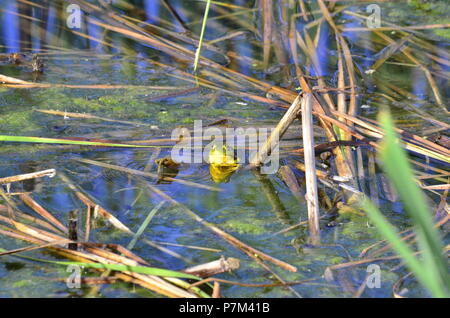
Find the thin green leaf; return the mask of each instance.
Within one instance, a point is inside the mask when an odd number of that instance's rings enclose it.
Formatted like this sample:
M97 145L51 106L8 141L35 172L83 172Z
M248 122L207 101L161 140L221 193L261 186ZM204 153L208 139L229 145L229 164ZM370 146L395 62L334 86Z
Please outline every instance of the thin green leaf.
M15 256L26 259L34 261L66 266L71 265L75 265L86 268L105 269L123 272L131 272L150 275L164 277L170 277L192 279L196 280L200 280L201 278L190 274L186 274L181 272L158 268L153 267L137 266L132 266L117 264L86 263L82 262L61 261L57 261L41 259L26 256L22 255L15 255ZM0 252L6 252L7 250L0 248Z
M443 249L443 245L440 239L439 234L433 223L431 212L428 208L424 195L414 180L414 175L411 168L405 151L399 144L399 140L396 135L390 114L385 110L380 113L379 121L385 131L385 135L381 144L380 157L383 163L383 168L396 189L405 208L405 209L415 225L419 246L423 253L423 257L427 272L431 275L433 280L439 282L450 291L450 281L447 263L442 255Z
M198 47L196 51L194 65L194 72L198 71L197 70L199 60L202 46L204 37L204 34L206 27L209 11L211 0L207 0L203 19L201 32L200 36L199 43Z
M158 205L151 210L142 224L130 242L127 247L128 250L132 250L134 247L137 241L143 233L154 216L159 210L166 201L161 201Z
M425 287L431 291L434 296L439 297L445 297L446 293L441 287L439 282L434 280L432 276L425 266L414 256L413 252L397 233L395 227L391 225L378 209L369 199L365 198L363 202L363 207L366 212L378 230L391 245L394 250L402 259L415 276Z
M115 147L138 148L163 147L161 146L137 145L117 143L110 143L87 141L75 140L52 138L31 137L23 136L14 136L0 135L0 141L13 142L39 143L59 144L80 145L94 146Z

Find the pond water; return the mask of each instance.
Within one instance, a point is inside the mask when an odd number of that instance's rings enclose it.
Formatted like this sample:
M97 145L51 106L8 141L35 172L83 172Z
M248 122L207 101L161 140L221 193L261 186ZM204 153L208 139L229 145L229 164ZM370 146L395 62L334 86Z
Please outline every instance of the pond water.
M284 110L229 91L238 91L267 97L249 84L245 87L231 79L221 85L225 90L203 87L171 97L166 95L196 87L194 82L177 71L192 73L192 65L118 33L106 31L84 19L79 32L91 36L87 38L72 33L61 20L61 1L53 1L30 8L22 2L9 0L0 2L0 74L38 83L83 85L87 87L46 87L24 88L0 87L0 135L13 135L58 138L79 137L124 142L171 137L171 132L178 127L193 129L194 119L209 124L227 118L230 126L275 126ZM208 164L182 164L176 177L222 190L213 191L175 182L157 184L151 177L146 180L205 219L251 246L297 267L298 271L293 273L271 266L285 282L318 277L313 283L294 286L290 289L279 287L257 288L221 285L224 297L295 297L297 293L304 297L351 297L366 277L366 265L341 272L333 282L322 277L327 266L355 260L363 249L380 240L380 236L364 215L352 214L338 216L336 226L327 226L329 220L321 220L321 246L310 246L306 226L282 233L278 232L307 219L306 204L295 198L278 174L260 176L251 170L239 169L226 183L215 183L211 178ZM84 163L76 160L89 159L142 171L150 163L149 172L157 173L157 166L149 159L169 157L171 148L163 147L139 149L12 143L0 143L0 177L9 176L53 168L69 177L71 181L132 230L137 231L149 212L162 200L128 174ZM434 127L428 118L448 123L448 116L438 104L424 72L413 63L404 63L391 59L373 73L367 72L385 51L377 38L365 32L344 31L358 73L358 106L360 115L374 119L381 105L389 105L398 126L424 136ZM248 283L278 282L272 274L190 217L179 208L166 204L154 217L143 236L182 256L178 259L139 240L133 251L154 266L176 270L218 259L221 255L241 259L241 267L235 272L222 274L217 277ZM272 85L295 90L296 84L293 62L280 63L276 52L271 54L266 72L261 65L263 55L260 36L251 31L261 29L260 15L253 1L234 1L238 9L223 8L212 13L205 38L209 41L241 31L241 33L215 44L223 52L231 51L244 58L232 59L229 68ZM0 259L0 297L82 297L91 293L91 287L68 288L63 279L68 276L65 268L3 255ZM41 179L12 185L11 192L32 191L33 198L60 220L66 223L68 212L74 209L85 211L85 206L59 177ZM424 7L413 2L400 4L380 3L382 19L398 25L448 23L448 9L444 1L434 1L432 7ZM450 37L447 29L430 29L414 34L438 50L420 58L426 59L444 104L448 101L448 60ZM321 77L329 87L335 87L337 82L337 52L333 31L322 23L317 51L318 67L314 68L303 53L298 53L307 74ZM124 14L182 33L180 26L160 1L133 1L138 10L126 9L128 1L113 1ZM401 230L408 228L410 223L399 202L389 200L383 184L384 176L377 173L376 180L364 179L359 181L360 190L377 197L381 211ZM381 288L365 288L363 297L391 297L393 283L406 273L404 268L392 270L399 261L381 262ZM158 295L134 285L119 282L101 287L97 297L158 297ZM201 2L187 5L180 1L172 1L174 7L194 34L199 34L203 10ZM106 223L93 227L91 241L127 245L132 238ZM348 29L362 25L351 13L366 14L366 6L347 1L345 11L335 18ZM85 113L103 118L137 123L131 124L48 114L36 110L56 110L69 113ZM38 53L44 64L44 73L37 74L30 72L31 53ZM26 243L0 235L0 247L8 250L23 247ZM283 5L290 1L281 1L275 18L280 28L287 23L283 19ZM22 64L14 65L6 58L12 52L23 52ZM53 255L41 249L26 254L38 258L58 259ZM204 55L216 62L224 64L223 55L206 49ZM408 283L409 296L427 295L412 282ZM216 18L233 10L242 11L238 20ZM434 209L440 197L428 192L429 202ZM320 188L333 199L337 192L319 183ZM295 157L286 155L281 158L281 164L292 163ZM88 85L123 85L119 88L93 88ZM431 161L431 165L441 169L449 168L441 162ZM192 245L216 250L202 250L185 247ZM302 134L290 128L290 134L298 138ZM433 59L436 55L447 62L439 64ZM16 200L23 211L34 212ZM439 13L439 5L447 11L446 17ZM32 16L35 20L24 19L20 14ZM362 150L363 159L367 161L367 150ZM296 172L300 181L303 176L301 172Z

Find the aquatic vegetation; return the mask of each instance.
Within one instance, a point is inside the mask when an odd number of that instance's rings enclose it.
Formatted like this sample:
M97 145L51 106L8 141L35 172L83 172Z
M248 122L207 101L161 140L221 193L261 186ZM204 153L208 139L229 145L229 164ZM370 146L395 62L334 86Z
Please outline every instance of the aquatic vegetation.
M235 232L240 234L255 235L261 235L265 233L264 222L260 221L256 222L250 218L244 216L239 219L231 219L223 223L224 228L232 232Z
M405 152L399 145L394 130L392 119L387 111L383 111L380 115L380 122L386 133L381 145L380 154L384 169L398 192L408 214L413 221L419 249L422 255L422 259L418 259L412 250L398 235L395 228L387 221L375 205L368 200L364 201L364 207L371 219L383 235L389 242L418 280L436 297L450 297L450 279L447 261L443 256L444 246L433 223L432 214L428 207L419 187L415 184L412 171Z

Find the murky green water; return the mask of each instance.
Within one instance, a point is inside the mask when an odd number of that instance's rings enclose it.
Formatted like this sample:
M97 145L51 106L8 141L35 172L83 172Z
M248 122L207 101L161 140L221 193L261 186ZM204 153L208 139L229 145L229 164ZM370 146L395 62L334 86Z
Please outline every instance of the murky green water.
M151 63L151 59L166 63L175 69L190 71L191 66L174 60L152 49L113 34L108 38L121 49L112 49L72 36L65 29L59 38L41 42L45 72L36 79L26 65L10 65L6 61L0 62L0 73L30 81L76 85L103 84L130 86L119 89L59 88L0 88L0 134L62 138L67 137L80 137L122 141L169 138L174 127L184 126L192 129L193 121L200 119L209 124L228 117L232 126L253 125L275 125L281 116L282 110L266 104L204 87L192 93L160 100L154 97L174 92L173 88L184 89L193 87L193 83L171 76L177 72ZM336 276L334 281L327 281L323 276L325 267L356 259L362 250L380 239L376 229L369 225L366 217L359 215L342 215L337 220L338 226L328 227L326 219L321 223L322 247L313 247L308 244L308 230L304 227L281 234L274 234L307 218L306 205L295 198L278 175L268 175L261 180L250 170L241 169L233 175L228 183L217 184L212 181L207 164L183 164L177 178L221 188L221 193L175 183L157 185L157 187L201 216L251 246L297 267L298 273L292 273L272 267L286 282L322 276L313 284L293 286L294 290L304 297L350 297L362 283L366 274L366 266L355 267ZM0 177L53 168L66 174L75 183L132 230L136 231L147 215L160 199L126 174L78 162L73 159L83 158L143 170L156 149L141 150L2 143L0 147ZM347 33L355 64L361 72L359 105L366 105L360 110L361 115L374 118L381 104L389 105L400 125L407 122L415 124L409 129L418 134L434 127L410 110L415 107L441 121L448 121L447 116L436 103L423 72L410 65L385 64L373 74L365 74L382 47L364 33ZM193 220L180 209L165 205L152 220L144 236L154 242L201 246L221 250L216 252L163 245L196 265L217 259L222 255L241 259L241 267L237 272L218 275L225 279L250 283L276 282L273 276L248 257ZM69 275L64 268L27 261L13 257L0 257L0 297L65 297L86 295L91 288L69 289L63 280ZM84 211L85 207L59 177L13 185L11 192L33 191L32 197L59 219L66 221L68 212L76 208ZM430 23L438 8L429 9L411 4L396 5L381 3L383 18L403 26L412 18L418 25ZM324 25L318 52L323 71L322 75L328 85L336 85L336 50L331 31ZM182 269L191 265L139 241L133 251L155 266L172 269ZM231 286L223 284L224 297L294 297L293 291L282 287L258 288ZM392 284L407 272L402 269L391 271L398 261L381 262L382 288L365 289L363 297L390 297ZM222 48L230 48L246 56L262 60L261 49L255 44L261 40L248 31L239 37L218 44ZM267 75L256 65L235 63L232 68L270 83L295 89L295 82L288 81L281 70ZM156 295L139 287L120 282L102 287L98 297L152 297ZM399 202L390 202L381 189L378 197L381 208L390 221L402 230L410 225ZM106 224L92 230L91 241L127 245L132 238ZM147 125L137 126L98 120L69 118L41 113L36 109L83 113L118 120L139 122ZM16 42L11 30L0 35L1 52L10 52L35 48L36 44ZM448 53L449 39L446 31L424 31L429 41ZM448 102L448 67L443 71L436 69L436 81L444 100ZM236 25L231 22L221 25L214 22L207 36L211 39L228 34ZM2 25L17 18L9 12L17 8L8 2L0 4ZM0 248L11 249L24 246L23 242L0 236ZM385 89L387 82L413 94L410 98ZM201 16L178 4L185 19L198 20ZM55 259L54 255L41 251L26 252L31 257ZM408 284L409 295L424 295L412 282ZM171 148L162 148L158 158L168 156ZM362 13L364 6L351 6L350 11ZM349 15L343 15L350 28L354 22ZM321 184L321 188L333 197L335 192ZM430 195L430 204L435 205L439 197ZM362 189L369 188L369 180L363 180ZM436 167L448 169L444 164L433 162ZM257 14L249 14L254 20L257 26ZM253 92L251 85L242 91ZM395 99L380 97L380 92ZM284 164L293 158L282 157ZM156 173L157 167L153 164L150 171ZM32 211L21 205L23 211Z

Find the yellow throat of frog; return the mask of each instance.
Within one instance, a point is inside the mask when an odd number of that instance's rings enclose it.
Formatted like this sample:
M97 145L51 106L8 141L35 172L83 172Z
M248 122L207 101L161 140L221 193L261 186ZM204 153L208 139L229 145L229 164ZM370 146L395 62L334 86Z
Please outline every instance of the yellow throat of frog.
M214 145L210 151L209 156L209 163L212 165L228 166L237 168L239 166L238 161L234 156L234 155L228 153L234 153L231 151L227 151L227 149L226 145L223 145L221 149L216 147L218 146Z

